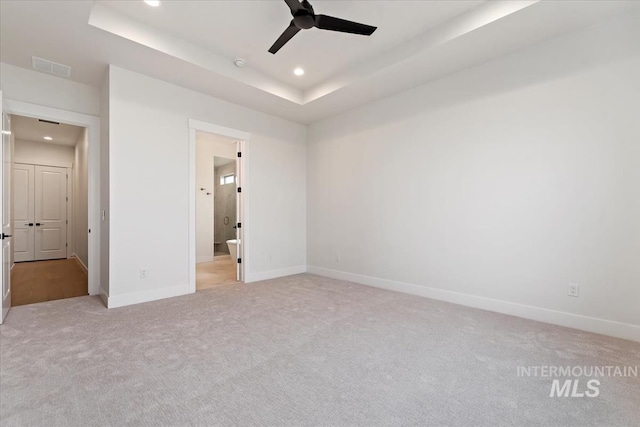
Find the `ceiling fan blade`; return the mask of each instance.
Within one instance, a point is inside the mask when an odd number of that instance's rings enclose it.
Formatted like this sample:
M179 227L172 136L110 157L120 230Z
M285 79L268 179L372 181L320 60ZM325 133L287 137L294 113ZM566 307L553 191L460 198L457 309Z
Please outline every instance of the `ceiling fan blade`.
M365 35L369 36L378 28L376 27L329 16L323 15L315 15L315 27L321 29L356 34Z
M304 9L303 5L301 4L299 0L285 0L286 3L290 9L292 13L293 13L301 9Z
M294 25L293 21L291 21L290 25L286 28L282 34L276 41L269 50L270 53L274 54L280 50L288 41L300 31L300 29Z
M302 7L313 14L315 13L313 8L311 4L310 4L308 0L302 0L301 3Z

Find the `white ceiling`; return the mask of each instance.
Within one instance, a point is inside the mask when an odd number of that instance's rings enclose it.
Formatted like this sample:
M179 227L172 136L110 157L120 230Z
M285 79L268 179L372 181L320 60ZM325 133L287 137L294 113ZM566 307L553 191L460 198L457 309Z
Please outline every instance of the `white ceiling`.
M370 37L357 36L336 32L313 29L301 32L275 55L267 51L293 19L284 1L198 1L164 2L161 7L151 8L143 2L106 0L98 2L138 21L162 30L173 36L228 58L244 58L248 66L282 82L300 89L308 89L358 62L379 54L453 17L478 6L483 0L453 1L338 1L316 0L312 2L315 12L378 26L378 30ZM298 65L307 71L303 77L296 77L292 72Z
M224 166L235 162L235 159L226 158L217 156L215 156L214 159L214 167Z
M163 1L159 8L151 8L140 0L116 1L25 1L1 0L0 5L0 60L29 69L32 55L72 66L71 80L98 86L109 63L301 123L310 123L371 101L436 79L547 39L585 26L640 6L640 1L539 1L535 0L479 1L311 1L316 12L379 26L371 38L314 29L301 32L275 55L266 52L292 18L284 1ZM232 62L237 56L247 60L247 65L239 70ZM295 77L291 71L299 65L307 71L303 77Z
M75 126L61 123L55 124L42 122L35 118L23 117L25 116L12 115L11 128L16 140L19 140L68 146L75 146L78 139L83 129L82 127ZM44 140L45 135L51 137L52 141Z

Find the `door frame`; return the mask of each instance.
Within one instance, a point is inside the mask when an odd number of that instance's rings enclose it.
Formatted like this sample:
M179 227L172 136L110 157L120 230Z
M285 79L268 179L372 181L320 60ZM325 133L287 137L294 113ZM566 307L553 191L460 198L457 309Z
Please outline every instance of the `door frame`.
M98 295L100 291L100 204L100 117L86 114L73 112L56 108L9 99L4 99L3 107L8 114L48 120L87 128L88 138L88 228L90 231L88 235L88 291L90 295Z
M242 190L240 194L243 208L238 214L237 222L242 223L242 241L239 248L238 257L243 261L239 264L241 280L245 280L246 276L247 266L247 244L250 240L249 233L249 207L247 193L248 186L247 174L249 157L248 152L248 142L251 136L248 132L222 126L215 124L189 118L189 144L188 169L189 173L188 182L189 208L189 245L188 250L189 272L189 293L196 293L196 171L196 132L200 131L231 138L238 140L243 166L240 171L237 171L238 179L241 184Z

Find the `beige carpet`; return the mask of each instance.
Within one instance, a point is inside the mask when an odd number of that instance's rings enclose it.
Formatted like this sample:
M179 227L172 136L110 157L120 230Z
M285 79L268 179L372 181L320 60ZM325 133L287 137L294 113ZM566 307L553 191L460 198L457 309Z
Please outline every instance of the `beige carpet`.
M11 271L12 305L16 306L54 300L88 295L88 280L87 275L81 268L76 259L67 259L16 263Z
M517 367L525 365L638 365L640 358L640 344L474 309L310 275L299 275L247 285L223 286L181 297L107 311L97 297L82 297L13 308L0 332L0 426L401 426L638 426L639 378L603 377L598 398L549 398L550 378L518 378Z

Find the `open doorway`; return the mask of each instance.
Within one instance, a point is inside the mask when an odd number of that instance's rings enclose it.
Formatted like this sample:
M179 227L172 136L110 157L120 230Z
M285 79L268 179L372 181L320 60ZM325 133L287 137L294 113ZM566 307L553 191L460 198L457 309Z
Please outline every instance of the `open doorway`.
M241 242L238 227L241 223L239 212L240 199L238 171L239 162L238 153L238 143L236 139L198 130L195 135L195 176L196 192L195 196L196 286L197 291L220 286L233 285L240 281L238 265L241 261L239 247Z
M107 262L107 251L101 251L101 229L104 224L99 220L105 221L107 210L100 211L100 117L4 98L0 90L0 105L2 112L2 172L0 176L0 198L2 202L2 259L0 265L0 275L2 279L2 294L0 299L1 311L0 324L4 321L10 310L13 298L12 271L15 267L13 245L14 247L14 231L13 210L14 196L13 183L15 138L11 121L11 116L21 116L77 126L86 129L88 142L87 164L88 186L87 230L88 236L88 292L91 296L100 294L104 301L108 296L108 279L101 284L101 262Z
M13 176L11 188L13 233L13 241L11 277L13 306L88 295L88 145L88 132L86 128L49 120L13 114L11 118L13 142Z

